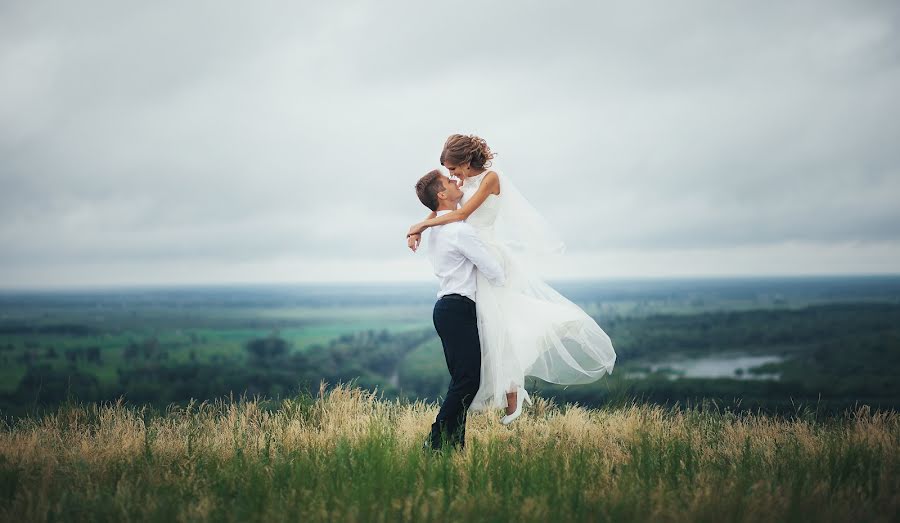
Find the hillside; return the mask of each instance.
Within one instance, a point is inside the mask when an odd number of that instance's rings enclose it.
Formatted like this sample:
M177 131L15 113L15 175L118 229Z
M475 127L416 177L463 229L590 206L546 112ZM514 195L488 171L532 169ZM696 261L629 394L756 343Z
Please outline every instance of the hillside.
M628 521L804 521L895 521L900 507L900 416L894 411L849 410L843 417L818 418L809 410L788 418L704 408L680 409L641 404L591 409L539 399L523 418L509 427L500 426L497 413L480 413L470 417L466 451L424 455L419 447L437 410L435 403L386 401L369 392L344 386L283 400L244 399L170 408L162 412L116 404L66 404L39 418L11 419L0 430L0 520L171 521Z

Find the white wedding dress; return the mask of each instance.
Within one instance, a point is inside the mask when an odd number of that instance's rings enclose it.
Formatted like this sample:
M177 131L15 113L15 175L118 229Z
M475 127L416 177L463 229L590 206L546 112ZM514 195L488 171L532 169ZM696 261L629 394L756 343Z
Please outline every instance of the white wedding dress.
M554 238L540 216L518 192L505 175L490 168L500 176L500 195L491 195L465 220L478 231L481 239L503 264L507 276L505 285L494 287L481 272L477 272L476 308L481 350L481 384L469 410L507 407L506 393L525 385L524 376L533 376L556 384L582 384L594 381L613 371L616 356L610 338L587 313L542 281L533 268L533 261L542 253L561 250L562 244ZM487 172L467 179L462 186L462 204L474 195Z

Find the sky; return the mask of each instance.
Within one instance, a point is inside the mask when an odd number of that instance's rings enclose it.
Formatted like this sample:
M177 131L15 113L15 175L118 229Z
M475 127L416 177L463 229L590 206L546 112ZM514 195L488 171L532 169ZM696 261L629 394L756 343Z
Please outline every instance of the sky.
M569 250L547 276L569 278L863 274L900 274L900 4L893 2L537 2L224 2L20 1L0 2L0 288L201 283L425 281L433 277L426 257L406 250L405 232L428 212L414 196L414 181L436 166L444 140L452 133L478 134L498 153L493 167L508 175L565 239Z

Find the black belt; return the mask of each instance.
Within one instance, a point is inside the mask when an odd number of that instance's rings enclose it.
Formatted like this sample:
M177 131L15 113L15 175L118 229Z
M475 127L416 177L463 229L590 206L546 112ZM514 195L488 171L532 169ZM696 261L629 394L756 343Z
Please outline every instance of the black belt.
M451 294L447 294L442 296L441 299L447 299L464 300L470 302L474 304L474 301L467 297L459 294L453 293Z

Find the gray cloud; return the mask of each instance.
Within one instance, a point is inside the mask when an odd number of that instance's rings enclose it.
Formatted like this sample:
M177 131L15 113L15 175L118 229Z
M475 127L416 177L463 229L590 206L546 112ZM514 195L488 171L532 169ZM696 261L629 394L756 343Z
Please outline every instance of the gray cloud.
M96 2L12 2L0 7L0 255L0 284L13 285L55 270L78 275L78 264L133 263L138 281L152 260L188 260L196 264L263 263L279 257L383 263L404 255L401 232L424 213L411 191L414 180L435 165L442 141L452 132L478 132L500 153L497 163L560 229L574 250L589 255L607 250L722 249L804 242L812 246L864 244L897 246L900 241L900 153L893 143L900 134L900 47L898 37L899 8L893 3L800 2L745 5L700 2L630 5L520 2L441 6L412 2L359 2L322 6L300 3L160 3L140 5Z

